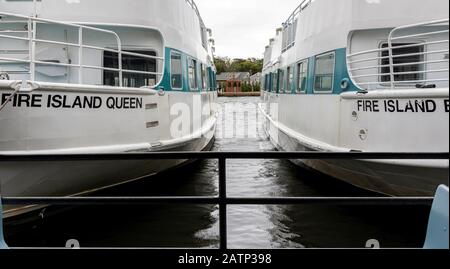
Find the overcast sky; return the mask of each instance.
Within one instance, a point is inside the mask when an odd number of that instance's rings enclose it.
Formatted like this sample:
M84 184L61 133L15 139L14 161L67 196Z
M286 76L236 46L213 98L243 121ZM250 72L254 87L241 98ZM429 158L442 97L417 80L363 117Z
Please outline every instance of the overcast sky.
M213 30L213 38L216 40L216 56L227 56L231 58L250 58L248 57L262 58L265 46L269 44L269 39L275 36L275 31L289 16L300 3L302 0L195 0L199 9L206 26Z

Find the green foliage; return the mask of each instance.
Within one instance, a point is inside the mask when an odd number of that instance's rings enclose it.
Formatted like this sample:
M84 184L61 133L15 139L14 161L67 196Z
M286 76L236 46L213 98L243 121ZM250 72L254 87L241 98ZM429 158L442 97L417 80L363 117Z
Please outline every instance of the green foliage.
M259 84L251 85L250 83L244 82L241 86L242 93L243 92L259 92L260 90L260 86Z
M263 60L254 58L242 59L235 59L231 60L231 59L226 57L222 58L222 57L215 58L215 63L217 70L218 74L225 72L248 72L252 75L262 71L263 64Z

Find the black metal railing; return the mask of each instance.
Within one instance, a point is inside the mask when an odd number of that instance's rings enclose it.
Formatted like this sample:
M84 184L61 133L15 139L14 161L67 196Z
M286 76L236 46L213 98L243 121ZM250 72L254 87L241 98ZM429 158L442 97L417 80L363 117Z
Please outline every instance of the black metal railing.
M449 160L449 153L362 153L358 152L344 153L312 152L162 152L160 153L101 154L56 155L10 156L0 155L0 162L25 162L72 161L89 161L98 160L102 161L145 160L203 160L214 159L218 160L219 172L219 179L218 196L188 197L2 197L3 203L9 205L113 205L118 204L122 205L149 204L192 204L219 205L220 249L227 250L227 205L290 205L311 204L334 205L432 205L433 197L408 197L404 198L386 197L272 197L250 198L227 197L226 171L227 159L270 159L285 160L296 159L329 160L349 159L358 160L382 160L386 159L421 160Z

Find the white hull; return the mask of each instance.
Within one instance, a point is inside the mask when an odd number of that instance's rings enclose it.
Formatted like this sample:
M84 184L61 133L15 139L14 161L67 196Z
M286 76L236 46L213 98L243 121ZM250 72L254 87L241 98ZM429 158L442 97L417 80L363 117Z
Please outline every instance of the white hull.
M130 153L135 152L192 151L207 150L213 140L217 120L215 74L212 33L205 25L194 2L190 0L135 0L132 5L121 0L80 1L73 3L50 0L21 2L0 0L0 155L11 156ZM84 194L149 176L182 164L185 160L155 160L151 161L13 162L0 163L0 195L4 197L74 196ZM37 207L28 208L6 207L5 217L18 215Z
M401 197L432 197L436 189L440 184L448 184L448 180L449 174L448 167L434 167L418 166L402 164L387 161L383 162L359 160L308 160L290 160L298 166L304 166L341 180L360 188L386 195ZM271 136L271 140L278 150L287 152L298 151L316 151L300 141L280 131L277 140ZM266 121L266 131L270 123L270 121Z
M151 160L147 161L88 161L66 162L34 162L4 163L0 164L0 176L5 179L2 186L2 194L6 197L58 197L84 195L107 188L127 183L160 173L168 169L176 167L187 162L187 160ZM171 149L175 151L196 151L209 150L214 137L211 135L190 141L181 146ZM5 206L4 218L9 218L41 208L43 207L33 205L20 207Z
M0 142L2 155L24 155L28 156L39 155L151 152L172 151L197 151L208 150L214 138L217 116L214 106L217 92L181 93L167 92L162 95L152 90L137 90L133 93L116 91L95 93L96 96L103 100L103 105L96 109L75 110L71 108L57 109L42 106L35 108L19 108L10 103L0 114L1 137ZM6 197L59 197L80 195L146 177L183 164L187 160L154 160L150 161L95 161L61 162L0 162L1 196ZM33 92L34 96L40 95L45 100L47 95L59 93L66 96L69 104L78 96L92 96L92 89L79 88L72 91L60 87L51 93L39 89ZM142 99L142 107L126 109L111 109L105 105L108 98L129 98ZM15 216L40 208L36 206L22 207L15 207L5 206L5 218ZM180 125L189 127L188 132L173 134L171 129ZM188 115L178 116L178 110L170 111L178 106L188 108Z
M354 121L349 116L354 109L357 100L343 96L321 97L290 96L264 93L265 104L261 105L261 110L265 116L265 129L273 144L281 151L310 151L349 152L353 150L358 150L364 152L390 151L403 152L412 152L416 149L420 152L433 152L448 151L448 143L444 140L436 140L438 134L448 138L448 113L443 113L438 116L439 120L425 122L426 118L417 115L410 124L406 124L405 118L401 115L360 113L358 121ZM449 161L429 160L430 161L399 160L292 160L295 164L308 167L344 181L361 188L392 196L406 196L410 197L423 196L432 197L438 185L448 184L449 170ZM421 127L429 124L428 134L422 137L423 141L402 135L389 137L388 141L383 141L385 127L397 125L399 129L398 133L412 133L416 126L413 122L420 123ZM362 141L352 138L354 130L358 130L358 127L373 121L380 117L380 122L384 122L385 126L380 127L370 126L369 138L373 149L362 143L369 140ZM328 109L327 113L319 114L318 106L315 101ZM340 121L341 128L332 126ZM277 107L274 111L270 111L270 106ZM309 131L313 138L305 134ZM346 142L349 147L343 147Z

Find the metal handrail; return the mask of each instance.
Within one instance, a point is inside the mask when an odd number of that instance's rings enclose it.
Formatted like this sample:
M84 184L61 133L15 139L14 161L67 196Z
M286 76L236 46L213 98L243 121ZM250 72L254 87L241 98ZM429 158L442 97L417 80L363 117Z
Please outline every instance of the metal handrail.
M132 52L124 51L122 47L122 42L119 36L116 32L104 29L89 26L81 25L53 20L34 17L2 12L0 12L0 16L24 19L27 21L20 21L20 23L27 23L27 37L22 37L0 34L0 38L28 41L29 43L29 59L27 60L15 58L0 57L0 61L28 63L30 64L30 80L35 82L36 64L59 66L73 68L79 68L78 84L83 84L83 69L97 69L101 70L114 71L119 73L119 87L123 87L123 73L134 73L151 75L155 75L160 77L164 74L160 72L153 72L134 70L124 70L122 64L123 55L135 56L164 62L164 57L154 56ZM78 64L46 62L36 60L36 43L43 43L60 45L78 48L79 51ZM37 23L45 23L63 25L78 29L78 42L76 43L65 42L41 39L36 38L36 29ZM91 66L83 64L84 60L83 53L83 49L88 49L118 53L118 68L112 68ZM115 40L117 45L117 49L114 49L83 44L83 33L88 30L112 35ZM11 21L1 21L4 23Z
M312 0L303 0L300 4L291 14L286 21L282 24L283 26L282 48L282 53L283 53L291 48L295 45L296 34L295 29L297 29L297 25L298 23L297 19L299 14L307 7L311 4ZM288 38L291 37L291 39Z
M410 39L411 38L442 35L449 32L449 29L441 30L421 31L417 33L401 35L397 34L403 30L414 30L422 27L437 26L449 27L449 19L443 19L434 21L403 26L395 28L389 32L387 47L354 52L347 55L347 64L350 77L355 85L366 86L386 86L387 84L393 89L408 83L412 83L449 82L448 71L448 66L431 68L424 70L412 71L408 72L404 71L396 71L395 67L404 66L422 65L424 66L432 64L449 63L448 55L449 51L448 47L449 41L448 36L443 39L420 42L397 46L394 45L393 41ZM406 48L421 47L426 47L432 45L443 45L443 47L432 50L425 50L421 52L402 54L394 54L394 50ZM398 75L424 75L423 74L434 75L430 78L426 77L423 79L403 81L396 80ZM412 63L395 63L394 59L411 56L423 56L424 60ZM431 55L440 55L444 55L443 59L425 59ZM378 80L382 77L386 77L389 76L390 80L385 82ZM388 52L387 56L380 55L375 57L374 54L378 54L384 52ZM381 73L382 68L388 68L389 72ZM389 64L383 64L380 60L389 60ZM380 62L374 66L374 61ZM361 72L367 70L368 73Z
M3 197L2 201L9 205L138 205L161 204L192 204L219 205L220 249L225 251L228 247L227 242L227 205L292 205L309 204L334 205L432 205L433 197L404 197L400 198L386 197L260 197L248 198L227 196L227 185L226 180L227 160L232 159L326 159L364 159L368 160L383 159L424 159L449 160L449 153L386 153L382 152L374 153L346 152L342 153L324 152L158 152L153 153L104 154L58 155L0 155L0 162L14 162L23 161L40 162L55 161L126 160L163 160L185 159L198 160L217 159L219 168L219 181L218 196L192 197Z
M196 14L198 17L202 26L205 26L204 22L201 16L198 8L194 0L185 0L193 9Z

